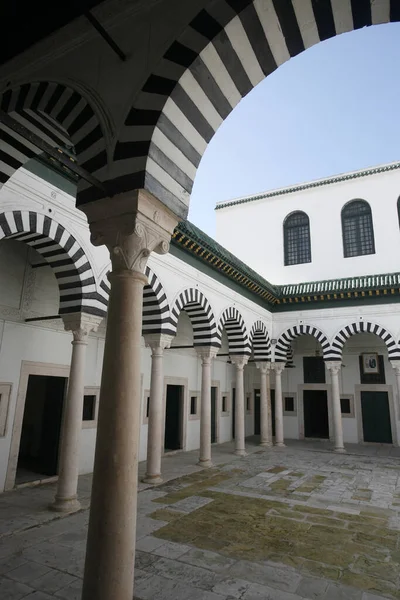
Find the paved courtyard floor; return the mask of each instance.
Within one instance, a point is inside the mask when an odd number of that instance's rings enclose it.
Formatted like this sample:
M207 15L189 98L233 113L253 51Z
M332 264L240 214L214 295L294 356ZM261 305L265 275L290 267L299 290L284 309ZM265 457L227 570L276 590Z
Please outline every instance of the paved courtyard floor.
M134 597L142 600L286 600L314 599L329 600L379 600L385 598L400 599L400 450L382 446L348 446L348 453L342 455L331 452L328 444L292 442L285 448L259 448L249 439L249 455L244 458L233 458L231 443L213 447L215 468L201 471L195 464L197 453L182 453L165 457L163 468L168 481L154 488L140 484ZM91 479L84 475L80 480L80 497L83 501L83 510L73 515L62 516L46 510L54 494L54 484L23 488L0 496L0 599L56 600L79 600L82 581Z

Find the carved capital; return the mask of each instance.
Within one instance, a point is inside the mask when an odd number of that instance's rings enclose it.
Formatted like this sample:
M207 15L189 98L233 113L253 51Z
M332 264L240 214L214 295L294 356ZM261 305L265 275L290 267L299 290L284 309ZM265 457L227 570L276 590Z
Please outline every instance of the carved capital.
M285 368L285 364L287 363L281 362L276 362L271 365L271 368L275 371L276 375L281 375Z
M398 360L394 359L396 360L391 360L390 362L395 372L396 376L399 376L400 374L400 360Z
M335 375L339 374L342 365L341 361L325 361L325 364L328 370L330 371L331 375Z
M152 357L157 356L162 356L164 349L169 348L174 338L175 337L170 335L164 334L148 334L144 336L145 346L151 348L152 353Z
M197 346L195 349L199 358L202 360L202 364L211 364L211 360L216 356L219 350L220 349L215 347L209 346Z
M98 327L102 321L103 317L96 316L83 313L70 313L62 316L65 331L71 331L73 335L73 342L75 342L87 344L88 336L91 331L97 331Z
M122 270L130 270L144 273L148 258L153 251L162 254L168 253L171 236L178 222L178 218L153 196L145 190L133 190L132 192L121 194L109 199L103 199L81 207L88 217L91 234L91 240L94 245L106 245L110 252L113 271Z
M259 371L263 374L268 374L271 369L271 363L266 361L260 361L255 363L257 368L261 370Z
M238 370L243 370L245 365L248 363L249 357L250 356L244 355L231 355L230 358L231 362L235 365Z

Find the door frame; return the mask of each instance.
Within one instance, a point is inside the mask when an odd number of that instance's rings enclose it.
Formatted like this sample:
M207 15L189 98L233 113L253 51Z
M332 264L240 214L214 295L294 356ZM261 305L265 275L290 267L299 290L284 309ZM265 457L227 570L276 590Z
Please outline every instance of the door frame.
M309 438L305 438L304 413L304 391L310 390L323 391L327 391L327 405L328 415L329 437L328 439L323 439L320 441L334 441L333 417L332 410L332 390L330 384L322 384L316 383L314 384L302 384L298 385L297 402L298 400L298 423L299 439L303 440Z
M189 387L188 378L184 378L169 376L165 376L164 379L163 408L163 412L164 434L165 434L166 405L167 391L167 385L174 385L183 387L182 407L180 427L180 433L182 444L182 449L174 450L167 453L169 455L174 452L187 451L187 424L189 416L188 401ZM163 455L166 455L165 450L163 444Z
M220 425L221 405L222 399L221 401L220 385L220 381L218 380L212 380L211 385L211 387L213 387L217 388L216 395L215 419L216 427L216 440L213 444L219 444L220 442Z
M355 387L355 406L354 406L357 425L357 431L358 443L367 445L380 443L378 442L365 442L363 435L362 413L361 398L361 392L365 391L368 392L388 392L388 397L389 409L392 437L392 446L399 446L397 431L397 425L396 414L393 390L393 386L384 384L357 384Z
M21 368L12 430L12 434L8 462L5 484L5 491L15 488L15 482L20 444L28 381L30 375L36 375L69 378L70 370L70 366L46 363L27 361L21 361ZM65 387L63 409L63 414L61 423L60 442L60 446L62 443L62 436L66 395L68 386L68 381ZM56 480L58 475L48 479Z

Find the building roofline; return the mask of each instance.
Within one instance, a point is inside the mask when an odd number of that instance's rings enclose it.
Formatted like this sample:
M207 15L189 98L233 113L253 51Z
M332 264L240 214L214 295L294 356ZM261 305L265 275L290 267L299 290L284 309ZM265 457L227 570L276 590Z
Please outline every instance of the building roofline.
M236 205L293 193L350 180L376 174L400 169L400 162L389 163L355 171L339 174L334 176L294 185L289 187L279 188L259 194L235 198L230 200L222 201L216 204L215 210L219 210Z

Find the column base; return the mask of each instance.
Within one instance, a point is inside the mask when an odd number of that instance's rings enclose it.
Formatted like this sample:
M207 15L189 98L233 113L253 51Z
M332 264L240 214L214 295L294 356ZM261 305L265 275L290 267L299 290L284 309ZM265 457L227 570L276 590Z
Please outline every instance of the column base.
M244 457L247 456L247 453L245 449L238 449L234 451L234 453L236 456L240 456Z
M210 458L205 460L199 459L199 462L198 460L197 465L203 468L210 468L214 466Z
M143 483L145 483L154 485L162 483L163 481L161 474L152 475L146 474L144 478L142 480Z
M81 506L79 502L76 497L70 498L57 498L56 496L55 500L49 507L50 510L56 512L71 513L80 510Z
M277 447L286 447L285 443L283 442L276 442L275 445Z
M344 447L340 447L338 448L334 448L334 451L338 453L346 453L346 449Z
M259 446L265 447L269 447L273 446L273 443L271 442L260 442Z

